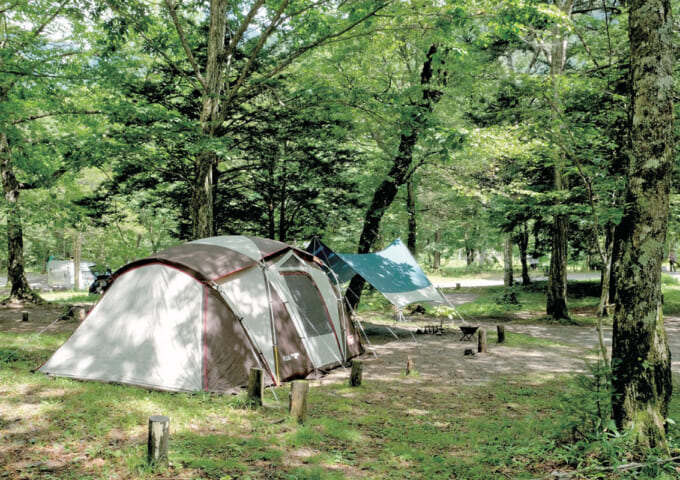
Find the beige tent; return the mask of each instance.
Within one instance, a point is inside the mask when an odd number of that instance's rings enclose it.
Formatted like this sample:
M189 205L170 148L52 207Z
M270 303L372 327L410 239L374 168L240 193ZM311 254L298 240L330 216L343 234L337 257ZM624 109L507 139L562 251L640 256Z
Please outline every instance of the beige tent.
M39 370L44 373L73 378L117 382L173 391L226 391L247 384L250 367L263 367L270 384L305 376L316 370L328 369L342 364L362 351L359 339L346 312L338 289L330 281L313 256L281 242L245 236L225 236L199 240L170 248L150 257L129 264L114 273L114 282L78 329Z

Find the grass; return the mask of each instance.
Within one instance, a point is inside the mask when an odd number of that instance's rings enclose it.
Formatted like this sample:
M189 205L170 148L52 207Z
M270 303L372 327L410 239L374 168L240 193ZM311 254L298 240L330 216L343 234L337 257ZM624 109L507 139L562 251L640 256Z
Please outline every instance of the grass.
M572 426L582 420L564 405L571 404L576 386L570 376L538 381L529 377L505 379L483 386L455 386L418 380L418 388L406 388L410 380L402 378L365 382L359 389L351 389L343 383L314 383L309 399L309 420L301 426L288 419L285 402L287 387L277 388L278 403L268 391L264 407L258 410L246 409L243 396L161 393L125 386L49 378L29 372L62 339L44 336L27 343L24 335L4 334L0 337L7 349L18 349L18 354L0 367L0 426L5 440L0 447L0 477L82 479L93 478L242 478L263 479L418 478L427 479L448 478L477 479L510 478L522 479L541 478L557 468L570 471L586 462L573 448ZM171 418L170 466L154 471L144 463L147 416L161 412ZM680 417L676 400L672 414ZM601 452L589 451L592 457L602 456Z

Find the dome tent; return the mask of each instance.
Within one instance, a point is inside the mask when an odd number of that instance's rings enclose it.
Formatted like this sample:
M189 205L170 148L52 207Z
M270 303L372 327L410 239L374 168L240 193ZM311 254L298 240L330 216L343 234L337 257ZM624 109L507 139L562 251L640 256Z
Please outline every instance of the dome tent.
M280 242L246 236L224 236L203 239L176 246L124 266L114 274L114 282L76 331L39 370L46 374L82 379L117 382L164 390L225 392L247 384L250 367L263 367L270 384L306 376L314 370L332 368L361 353L360 341L344 308L340 294L312 255Z

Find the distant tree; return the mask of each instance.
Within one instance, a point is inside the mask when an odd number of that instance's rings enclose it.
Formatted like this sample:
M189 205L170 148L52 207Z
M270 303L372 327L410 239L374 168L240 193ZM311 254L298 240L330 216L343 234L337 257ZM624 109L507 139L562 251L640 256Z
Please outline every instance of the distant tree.
M48 186L66 171L66 166L59 162L72 146L60 133L68 131L70 119L74 115L93 113L87 106L88 93L78 88L82 83L82 71L87 64L88 49L85 43L87 36L82 10L86 6L85 2L72 3L67 1L37 0L30 2L13 2L0 9L0 174L7 212L8 276L11 284L10 301L29 302L41 302L39 296L31 290L25 275L24 260L24 227L20 196L24 190ZM56 133L57 117L62 128Z

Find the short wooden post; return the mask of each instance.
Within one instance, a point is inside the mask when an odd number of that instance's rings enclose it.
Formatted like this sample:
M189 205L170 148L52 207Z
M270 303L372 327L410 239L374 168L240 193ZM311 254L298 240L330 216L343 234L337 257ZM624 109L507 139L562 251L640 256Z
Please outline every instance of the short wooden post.
M22 321L24 322L28 322L29 320L29 312L27 311L22 311Z
M78 306L74 308L74 317L76 321L82 322L85 318L85 308L81 306Z
M309 389L309 383L305 380L296 380L291 383L290 396L290 404L289 411L291 416L299 423L304 423L307 413L307 397Z
M359 360L353 360L352 365L349 382L350 387L357 387L361 386L362 380L363 362Z
M414 364L410 356L407 356L406 372L406 376L410 376L414 369Z
M264 370L260 368L251 368L250 370L247 394L247 404L254 407L262 406L263 402L263 397L264 383L263 379L264 375Z
M170 421L169 417L161 415L153 415L149 417L148 446L148 452L147 457L148 463L156 465L166 465L168 460L169 426Z
M487 351L487 340L486 331L480 328L478 331L478 352L481 353L486 353Z
M459 290L461 288L461 284L460 283L456 283L456 290Z
M497 325L497 343L505 343L505 329L504 325Z

